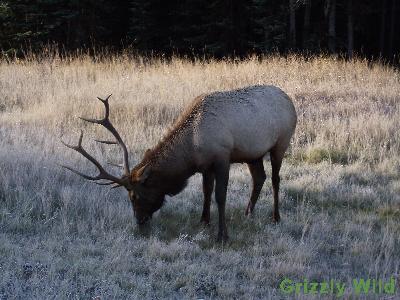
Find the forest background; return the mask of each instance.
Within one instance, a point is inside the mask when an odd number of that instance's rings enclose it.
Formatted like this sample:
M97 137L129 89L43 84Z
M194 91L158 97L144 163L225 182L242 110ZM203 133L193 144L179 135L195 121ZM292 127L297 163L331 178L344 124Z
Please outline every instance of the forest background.
M358 56L398 63L398 52L400 41L399 5L396 0L296 0L279 1L275 0L214 0L210 1L192 0L173 0L169 1L153 0L35 0L2 0L0 4L0 48L3 55L23 56L27 49L37 53L42 53L43 46L51 44L62 53L69 53L82 50L98 55L93 52L119 52L126 49L140 55L202 57L211 58L236 57L244 57L255 54L275 54L300 53L306 55L325 53L336 54L348 58Z

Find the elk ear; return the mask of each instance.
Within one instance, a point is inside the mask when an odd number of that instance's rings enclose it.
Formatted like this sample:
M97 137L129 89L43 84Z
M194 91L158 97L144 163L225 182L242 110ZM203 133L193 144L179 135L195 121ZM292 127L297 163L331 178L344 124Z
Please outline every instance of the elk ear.
M140 183L144 183L147 179L148 178L151 171L151 167L147 165L144 166L138 170L136 178L136 181Z

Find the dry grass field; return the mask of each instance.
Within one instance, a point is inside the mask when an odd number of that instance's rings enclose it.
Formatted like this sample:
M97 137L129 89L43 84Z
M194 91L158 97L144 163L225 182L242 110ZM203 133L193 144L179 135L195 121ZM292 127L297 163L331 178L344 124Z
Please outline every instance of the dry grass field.
M394 278L399 291L400 255L400 74L390 67L359 60L347 62L321 56L307 60L300 57L253 59L237 62L220 61L196 62L175 59L168 63L158 60L148 62L119 57L98 61L83 56L79 58L0 62L0 299L111 299L115 298L146 299L232 299L295 298L278 289L284 277L295 281L336 280L350 285L354 278ZM264 159L268 178L252 218L245 217L244 212L250 194L251 178L246 165L232 165L227 204L229 243L221 245L215 242L217 227L216 204L212 203L212 224L207 228L199 224L202 207L201 176L195 175L182 193L170 199L153 218L145 231L138 230L126 192L97 186L61 168L58 164L66 164L87 172L96 171L78 154L60 144L60 136L67 142L76 143L81 127L85 132L84 146L102 162L118 162L122 157L117 147L94 144L93 139L109 137L106 129L80 121L77 116L100 117L104 108L95 96L103 97L111 93L111 118L130 149L131 165L138 162L146 149L154 146L183 108L197 95L218 90L227 90L257 84L277 85L292 97L298 114L298 126L281 172L281 223L274 225L271 220L272 193L269 160ZM300 294L299 299L334 297L318 294L313 296ZM353 290L345 289L345 299L354 296ZM362 297L374 299L385 295L369 294ZM120 170L109 167L115 174Z

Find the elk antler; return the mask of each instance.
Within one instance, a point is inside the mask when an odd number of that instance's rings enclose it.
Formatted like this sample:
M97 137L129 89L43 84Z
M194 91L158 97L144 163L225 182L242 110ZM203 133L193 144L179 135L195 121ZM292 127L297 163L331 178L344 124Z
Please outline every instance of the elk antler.
M104 104L105 108L105 117L102 119L96 120L98 119L90 119L79 117L83 120L91 123L100 124L111 132L115 138L116 138L117 142L111 141L103 141L97 140L97 142L108 144L119 144L123 151L124 157L124 174L129 177L130 171L129 167L128 152L126 146L122 140L119 134L112 124L111 123L109 119L109 112L110 112L108 100L111 96L113 94L110 94L106 99L102 99L98 97L96 98L99 100Z
M64 166L63 167L77 174L86 179L94 181L103 180L108 180L109 182L104 183L100 183L96 182L94 183L101 185L106 185L117 184L111 188L130 185L129 184L129 177L130 173L129 168L128 152L126 146L122 140L119 134L112 124L109 119L109 105L108 100L111 95L109 95L106 99L102 99L97 97L105 106L105 117L102 119L90 119L79 117L83 120L92 123L100 124L111 132L118 142L110 141L95 140L98 142L108 144L119 144L123 151L124 155L124 162L123 166L124 170L124 175L120 178L114 176L106 172L105 170L97 160L89 154L86 151L82 146L83 132L82 130L77 145L78 146L74 146L67 144L61 140L62 143L67 147L76 151L81 154L93 164L96 166L100 173L96 176L89 176L71 168L72 167Z

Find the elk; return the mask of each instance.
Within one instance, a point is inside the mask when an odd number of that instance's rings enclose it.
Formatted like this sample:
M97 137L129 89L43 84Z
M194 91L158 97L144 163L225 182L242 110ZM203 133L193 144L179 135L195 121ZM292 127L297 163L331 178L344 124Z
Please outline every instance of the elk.
M138 225L144 224L163 204L166 195L174 196L183 190L189 177L198 172L202 174L204 200L201 221L209 225L211 199L215 184L215 198L218 206L219 226L217 241L225 241L228 237L225 216L225 207L230 165L232 163L247 163L253 182L252 190L245 214L252 214L266 177L263 164L263 157L269 152L272 169L273 205L273 221L278 222L280 218L279 209L279 174L284 154L288 147L297 123L296 111L290 98L280 89L274 86L264 86L258 85L230 91L216 92L195 98L187 109L178 117L172 128L160 142L152 149L147 150L141 162L130 171L127 147L109 119L110 110L108 101L111 95L105 99L97 98L105 105L105 115L102 120L81 118L85 121L101 125L110 131L116 141L96 141L107 144L117 144L122 148L124 174L119 178L107 172L101 164L82 147L83 132L81 132L77 146L67 144L62 141L64 145L80 153L99 170L98 176L89 176L67 166L62 166L86 179L101 185L112 185L112 187L124 187L128 193Z

